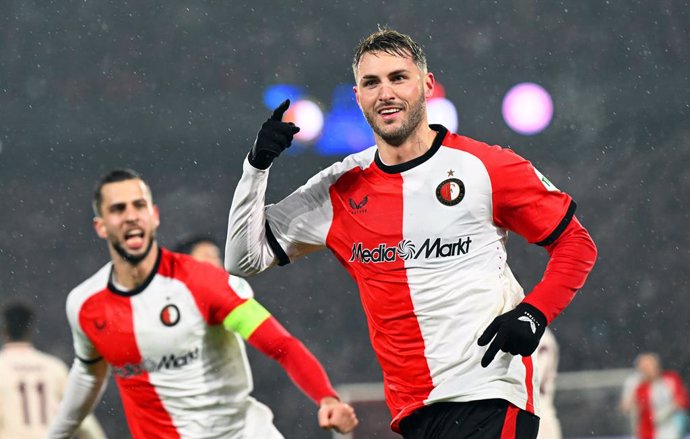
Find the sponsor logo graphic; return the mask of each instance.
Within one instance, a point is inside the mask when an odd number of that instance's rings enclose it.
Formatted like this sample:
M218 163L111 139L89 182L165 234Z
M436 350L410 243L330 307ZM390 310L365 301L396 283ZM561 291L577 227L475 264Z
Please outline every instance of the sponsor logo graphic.
M528 317L526 316L522 316L517 319L520 321L528 322L530 325L531 330L533 334L536 333L536 326L534 321Z
M146 372L150 373L165 370L172 370L179 369L189 364L193 361L199 359L199 349L198 347L193 350L179 355L171 354L162 356L159 360L146 358L136 364L128 363L121 366L113 366L113 373L123 378L127 378L140 375Z
M176 305L171 304L165 306L162 310L160 314L160 319L162 323L166 326L170 327L174 326L179 322L180 318L180 314L179 310Z
M457 178L447 178L438 185L435 193L438 201L447 206L454 206L461 202L465 194L465 187L463 182ZM450 175L453 171L449 171Z
M410 240L403 239L395 246L389 246L382 242L374 248L365 248L362 242L353 243L351 254L349 262L372 263L392 262L398 259L409 260L422 258L426 259L437 258L443 258L463 255L468 253L470 249L471 239L468 235L467 237L460 237L455 241L449 242L445 242L440 238L432 239L428 238L419 246L414 243Z
M368 195L365 195L361 201L357 202L352 198L349 198L349 203L351 210L351 212L355 214L364 213L367 211L364 207L368 202Z

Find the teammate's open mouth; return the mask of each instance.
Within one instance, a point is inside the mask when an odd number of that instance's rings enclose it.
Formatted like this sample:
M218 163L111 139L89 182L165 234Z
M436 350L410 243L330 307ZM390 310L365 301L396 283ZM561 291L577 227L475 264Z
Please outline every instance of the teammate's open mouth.
M128 247L135 249L141 248L144 244L144 231L140 229L134 229L125 233L125 242Z

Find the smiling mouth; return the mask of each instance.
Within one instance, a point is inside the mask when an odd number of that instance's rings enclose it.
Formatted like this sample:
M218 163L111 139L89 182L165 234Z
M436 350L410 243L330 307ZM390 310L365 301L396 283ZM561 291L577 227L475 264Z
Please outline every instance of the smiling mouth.
M398 108L392 108L388 107L390 108L385 108L378 110L378 114L382 115L383 116L388 116L396 114L402 111L402 109Z

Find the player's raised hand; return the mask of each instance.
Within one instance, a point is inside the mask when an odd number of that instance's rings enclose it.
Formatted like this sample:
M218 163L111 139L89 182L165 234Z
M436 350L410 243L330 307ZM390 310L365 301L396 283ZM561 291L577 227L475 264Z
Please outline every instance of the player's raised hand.
M359 423L353 408L349 405L340 401L333 397L326 397L321 400L318 415L319 427L326 429L332 429L340 433L345 434L351 432Z
M294 135L300 131L300 128L290 122L283 122L282 119L285 112L288 108L291 100L287 99L273 110L273 115L264 123L259 131L255 142L248 156L248 159L251 165L258 169L266 169L270 166L272 162L282 151L290 146Z
M543 313L530 304L520 303L512 310L496 317L478 339L479 346L485 346L493 339L481 361L482 367L487 367L495 357L499 350L516 355L528 356L532 354L536 349L545 329L547 321Z

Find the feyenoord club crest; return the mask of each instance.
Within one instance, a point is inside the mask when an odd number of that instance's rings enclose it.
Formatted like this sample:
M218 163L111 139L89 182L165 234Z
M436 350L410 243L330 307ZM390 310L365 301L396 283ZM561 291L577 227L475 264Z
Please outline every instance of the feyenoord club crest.
M454 206L461 202L465 194L465 187L462 181L457 178L448 178L439 184L436 189L436 196L439 202L448 206Z
M179 310L176 306L171 304L164 307L160 314L160 318L162 323L167 326L170 327L175 325L179 322L180 318L180 314Z

